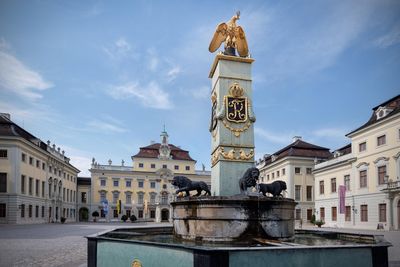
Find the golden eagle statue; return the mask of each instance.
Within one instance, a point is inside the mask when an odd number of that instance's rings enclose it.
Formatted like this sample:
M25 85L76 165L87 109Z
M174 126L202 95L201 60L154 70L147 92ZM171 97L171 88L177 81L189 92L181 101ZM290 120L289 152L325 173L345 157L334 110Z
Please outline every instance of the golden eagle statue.
M209 46L209 51L214 52L221 46L222 42L225 42L224 49L225 49L224 54L227 55L236 56L235 50L237 50L239 55L242 57L247 57L249 53L248 52L248 47L246 39L245 34L241 26L236 25L236 20L239 20L240 13L239 11L226 23L222 23L218 25L213 37Z

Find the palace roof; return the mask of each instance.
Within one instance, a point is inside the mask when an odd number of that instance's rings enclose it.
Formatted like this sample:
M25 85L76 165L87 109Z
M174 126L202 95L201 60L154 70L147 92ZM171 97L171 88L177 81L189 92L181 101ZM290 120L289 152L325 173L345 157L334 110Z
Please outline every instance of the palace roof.
M369 120L363 125L347 134L346 136L348 136L367 127L387 118L391 117L396 114L400 112L400 95L398 95L384 102L377 106L372 109L373 111L371 116ZM379 117L379 112L376 112L381 108L383 108L387 110L384 114L386 115Z
M330 153L328 148L322 147L303 141L299 139L289 145L274 153L270 155L264 157L264 164L267 165L271 164L273 162L286 157L305 157L310 158L327 159L331 157L331 153Z
M159 150L161 145L160 143L155 143L145 147L141 147L139 152L135 155L131 157L135 158L158 158L159 154ZM171 155L173 160L182 160L195 161L190 157L189 152L178 147L172 144L168 145L171 150L170 156Z

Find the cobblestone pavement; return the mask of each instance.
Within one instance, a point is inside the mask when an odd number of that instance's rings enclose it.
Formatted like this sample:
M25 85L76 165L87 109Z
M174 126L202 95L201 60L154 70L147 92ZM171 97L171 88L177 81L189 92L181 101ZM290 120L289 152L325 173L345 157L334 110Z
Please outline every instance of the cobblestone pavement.
M0 225L0 267L19 266L32 266L51 267L55 266L72 267L82 267L86 266L87 258L87 241L85 236L112 229L118 227L129 227L143 225L139 223L132 224L114 223L110 224L100 223L69 223L65 224L47 224L25 225Z

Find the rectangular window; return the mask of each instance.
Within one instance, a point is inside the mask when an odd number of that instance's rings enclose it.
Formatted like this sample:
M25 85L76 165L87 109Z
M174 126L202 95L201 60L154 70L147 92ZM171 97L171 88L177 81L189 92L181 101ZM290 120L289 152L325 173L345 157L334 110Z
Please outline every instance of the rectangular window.
M129 219L131 216L131 210L126 210L126 215Z
M106 186L106 180L100 180L100 186Z
M152 181L151 183L150 181L150 188L156 188L156 182Z
M345 209L345 221L351 221L351 206L346 206Z
M299 185L295 185L295 200L296 200L300 201L301 195L301 186Z
M165 163L164 165L163 163L162 168L167 169L167 165Z
M306 195L307 201L312 201L312 191L313 187L311 186L307 186L306 189Z
M378 169L378 184L381 185L386 183L386 166L379 166Z
M36 167L39 168L40 168L40 161L38 160L36 160Z
M320 181L319 184L319 188L320 194L324 194L324 181Z
M21 156L21 160L24 162L26 162L26 154L22 153Z
M143 204L143 200L144 196L143 194L139 194L138 197L138 204Z
M278 169L277 173L277 177L280 177L280 171Z
M0 149L0 158L7 158L7 152L9 152L5 149Z
M28 189L29 195L32 195L33 193L33 178L31 177L29 177L29 185Z
M6 193L7 191L7 173L0 173L0 192Z
M295 167L295 174L301 174L301 168L299 167Z
M156 164L151 164L151 168L154 169L156 168Z
M312 168L306 168L306 174L311 175L312 173Z
M29 164L32 165L33 165L33 157L29 157Z
M155 210L150 210L150 217L151 219L155 219L155 214L156 214Z
M118 192L114 192L113 195L113 203L117 203L119 198L119 193Z
M270 180L269 175L268 173L267 177L267 181L269 181Z
M42 195L43 199L45 196L45 183L46 182L42 181Z
M28 210L28 215L30 219L32 216L33 206L31 205L29 205Z
M100 216L101 218L105 218L106 217L105 210L104 212L103 207L100 211Z
M118 180L114 180L113 182L113 186L116 187L120 186L119 185L119 181Z
M382 135L382 136L377 137L377 144L378 146L386 144L386 135Z
M139 188L143 188L144 186L144 182L142 181L138 181L138 186Z
M344 183L346 190L346 191L350 191L350 175L345 175L344 178Z
M126 204L131 204L132 202L131 198L131 194L126 194Z
M35 207L35 217L38 218L39 216L39 207L37 204Z
M272 172L272 179L276 178L275 177L275 173L273 172Z
M66 188L63 188L63 201L65 201L66 197Z
M282 171L282 175L285 175L285 168L283 168Z
M25 204L21 204L20 208L21 206L21 218L24 218L25 216Z
M51 174L52 170L52 166L47 167L49 168L49 171Z
M155 204L156 194L151 194L150 197L150 204Z
M190 169L190 166L186 166L185 169L187 171L191 170Z
M143 218L143 210L138 210L138 218Z
M363 142L359 144L359 152L367 151L366 150L366 142Z
M37 179L36 178L35 185L35 195L38 196L39 196L39 189L40 181Z
M368 220L368 206L366 205L362 205L360 206L361 222L367 222Z
M325 208L324 207L320 207L320 220L325 221Z
M331 209L331 213L332 221L337 221L337 207L332 207Z
M337 189L336 188L336 178L331 178L331 192L334 193L335 193Z
M179 165L175 165L174 168L175 170L179 170Z
M106 199L106 192L102 191L101 190L100 195L101 202L104 202Z
M42 170L45 170L45 165L46 167L45 163L42 163Z
M0 218L5 218L6 216L6 204L4 203L0 203Z
M144 166L144 164L142 163L140 163L138 164L139 168L143 168Z
M301 218L301 209L296 209L295 212L295 218L296 220L300 220Z
M69 202L69 189L67 189L66 192L66 201Z
M386 203L382 204L379 204L379 222L386 222Z
M86 203L87 201L87 192L81 192L81 201L82 203Z
M131 187L131 181L129 180L127 181L126 182L126 187Z
M43 205L41 208L41 217L44 218L45 216L45 208Z
M21 175L21 194L25 194L25 186L26 180L25 175Z
M114 218L118 218L118 211L119 210L115 209L113 211L113 216Z
M367 186L367 170L363 170L359 172L360 180L360 188L368 187Z

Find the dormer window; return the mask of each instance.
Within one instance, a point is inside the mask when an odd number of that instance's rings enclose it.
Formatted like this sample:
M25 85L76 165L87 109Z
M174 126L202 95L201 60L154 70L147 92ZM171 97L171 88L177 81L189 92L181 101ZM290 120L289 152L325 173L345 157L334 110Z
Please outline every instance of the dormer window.
M376 111L375 113L377 118L377 120L378 120L388 115L393 109L392 109L385 107L379 107Z

